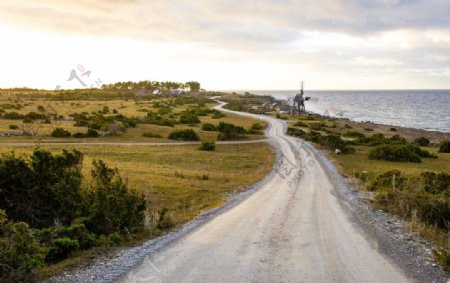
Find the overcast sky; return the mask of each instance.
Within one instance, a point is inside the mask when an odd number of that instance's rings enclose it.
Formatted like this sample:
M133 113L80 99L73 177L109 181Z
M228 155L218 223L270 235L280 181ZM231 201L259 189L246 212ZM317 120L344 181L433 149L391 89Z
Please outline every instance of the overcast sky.
M128 80L143 80L200 81L203 87L210 90L235 89L297 89L300 80L304 80L308 89L381 89L450 88L450 0L216 0L0 0L0 87L13 87L24 86L53 89L57 84L66 87L79 87L75 81L66 82L72 69L91 71L90 79L100 80L104 83Z

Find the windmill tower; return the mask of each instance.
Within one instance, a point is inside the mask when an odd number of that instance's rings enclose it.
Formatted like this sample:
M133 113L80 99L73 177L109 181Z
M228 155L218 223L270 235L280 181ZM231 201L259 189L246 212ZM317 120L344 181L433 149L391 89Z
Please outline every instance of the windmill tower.
M292 114L300 114L306 112L305 109L305 103L304 105L305 98L303 97L304 93L304 83L305 82L301 81L300 89L300 93L296 94L296 95L293 101L292 110L291 109Z

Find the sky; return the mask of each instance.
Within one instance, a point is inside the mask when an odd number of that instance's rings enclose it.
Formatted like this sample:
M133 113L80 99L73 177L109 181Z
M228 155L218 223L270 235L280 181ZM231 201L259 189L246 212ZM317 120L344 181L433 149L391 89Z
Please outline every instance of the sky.
M77 80L69 80L71 71L91 71L83 79L102 84L123 81L155 80L164 81L199 81L206 90L243 90L296 89L302 79L307 89L450 89L450 0L139 0L0 0L0 88L15 87L27 87L53 89L57 86L64 88L76 88L81 86Z

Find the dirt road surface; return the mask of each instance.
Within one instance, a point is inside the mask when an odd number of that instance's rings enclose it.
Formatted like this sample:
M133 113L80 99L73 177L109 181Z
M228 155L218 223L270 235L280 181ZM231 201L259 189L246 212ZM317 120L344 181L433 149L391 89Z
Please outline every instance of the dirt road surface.
M405 282L410 281L398 268L376 249L376 245L352 219L350 209L341 203L335 191L333 183L317 156L317 152L310 145L285 135L285 123L280 120L262 116L255 116L268 122L270 126L266 131L267 136L278 152L276 173L260 188L247 199L173 242L148 256L142 263L123 276L118 282Z

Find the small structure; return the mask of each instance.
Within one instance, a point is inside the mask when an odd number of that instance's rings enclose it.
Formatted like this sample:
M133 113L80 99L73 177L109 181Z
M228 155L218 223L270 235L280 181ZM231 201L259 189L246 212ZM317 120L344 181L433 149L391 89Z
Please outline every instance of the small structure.
M180 95L186 94L186 91L182 89L171 89L170 92L170 94L179 96Z
M290 113L293 114L297 114L306 113L305 105L305 101L309 100L311 98L307 97L304 97L304 83L302 80L301 84L300 93L296 94L295 98L293 99L293 103L292 108Z

